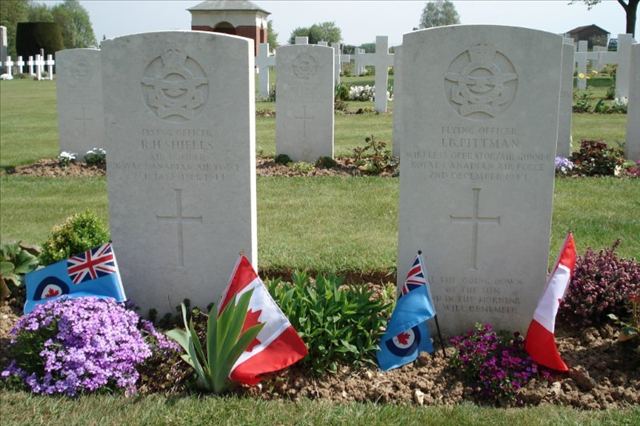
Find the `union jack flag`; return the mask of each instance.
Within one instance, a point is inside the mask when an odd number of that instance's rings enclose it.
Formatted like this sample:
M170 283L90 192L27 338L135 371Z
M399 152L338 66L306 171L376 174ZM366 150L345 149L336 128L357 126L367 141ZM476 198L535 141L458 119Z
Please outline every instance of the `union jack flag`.
M421 257L420 253L418 253L410 269L407 274L407 276L401 290L402 295L406 295L410 291L420 286L424 285L428 285L427 279L423 269Z
M78 284L117 272L116 262L110 242L98 247L87 251L81 254L73 256L67 260L67 267L69 276L73 284Z

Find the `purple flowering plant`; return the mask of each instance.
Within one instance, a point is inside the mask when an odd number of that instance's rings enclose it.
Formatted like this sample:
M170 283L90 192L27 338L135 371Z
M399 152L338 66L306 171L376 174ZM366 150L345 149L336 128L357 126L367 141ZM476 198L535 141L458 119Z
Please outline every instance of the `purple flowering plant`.
M86 297L71 299L64 298L37 306L32 312L20 318L11 332L10 353L12 358L6 369L0 373L2 378L23 385L35 394L63 394L69 396L101 390L113 391L124 390L128 394L134 393L139 376L137 368L155 353L177 350L177 346L156 330L150 322L143 320L134 312L113 300Z
M547 380L551 377L549 371L538 366L528 355L524 350L524 340L520 334L516 333L511 336L497 333L490 324L477 324L473 329L462 335L452 337L450 341L456 351L450 362L451 366L461 372L467 382L481 398L496 402L504 399L509 400L515 399L517 391L535 378Z

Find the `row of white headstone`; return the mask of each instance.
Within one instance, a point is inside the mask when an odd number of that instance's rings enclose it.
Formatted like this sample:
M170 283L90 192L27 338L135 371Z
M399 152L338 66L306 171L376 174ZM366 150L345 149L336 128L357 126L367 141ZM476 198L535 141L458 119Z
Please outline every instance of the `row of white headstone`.
M400 62L396 75L399 93L394 116L395 139L401 149L397 276L401 283L417 250L424 251L434 299L445 333L458 333L478 322L490 322L500 329L525 330L546 281L556 150L564 52L574 50L560 36L536 30L500 26L464 25L419 31L404 35ZM254 51L251 39L205 32L159 32L126 36L104 42L102 51L81 50L84 56L98 58L92 65L66 51L59 55L59 90L76 90L78 100L97 99L78 89L84 80L99 79L103 100L89 103L103 109L94 119L101 122L108 159L107 176L111 234L128 296L144 310L155 307L161 313L170 312L186 297L203 306L219 298L238 253L243 251L257 268ZM311 81L321 80L323 87L334 85L333 51L326 46L291 45L278 50L277 109L277 116L310 124L323 114L333 118L332 108L325 106L325 88L301 101ZM59 105L59 114L77 107L69 97ZM640 51L634 46L636 70ZM276 126L289 126L284 120Z
M377 36L375 53L365 53L363 49L357 47L355 55L346 55L341 53L341 45L337 43L330 46L334 49L334 78L335 84L340 83L340 75L343 63L351 62L355 58L355 69L358 76L364 74L367 66L373 66L375 70L375 82L376 94L380 88L381 96L375 96L375 108L377 112L387 112L388 68L394 65L394 54L389 53L388 36ZM260 45L258 56L256 60L256 68L259 74L259 95L263 98L269 98L270 82L269 69L275 67L278 49L276 49L275 54L271 53L268 42ZM308 45L308 37L295 37L295 45ZM319 46L328 47L328 42L318 42Z
M578 75L582 74L586 76L589 61L591 61L591 68L600 71L608 64L616 64L617 68L615 84L615 98L629 97L629 84L631 76L630 72L631 54L631 47L635 42L632 34L618 34L617 51L609 51L604 47L594 47L593 51L588 52L588 41L578 41L575 54L576 68ZM578 78L577 83L577 88L583 90L587 88L587 82L586 78Z
M15 63L9 55L4 63L0 63L5 74L12 77L13 75L14 65L18 73L20 74L24 73L24 67L27 67L29 75L37 77L41 81L43 72L46 65L47 69L47 78L52 81L53 77L53 74L55 62L52 55L48 54L45 61L45 58L38 53L35 57L29 56L26 62L23 60L22 56L18 56L18 59Z

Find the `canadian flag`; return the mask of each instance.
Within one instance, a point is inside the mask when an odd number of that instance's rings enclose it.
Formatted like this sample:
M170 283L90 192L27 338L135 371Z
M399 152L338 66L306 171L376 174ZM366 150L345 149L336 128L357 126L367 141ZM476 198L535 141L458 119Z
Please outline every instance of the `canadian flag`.
M570 232L566 238L559 257L552 274L539 301L528 330L525 341L525 349L535 362L552 369L565 372L570 370L560 356L555 341L555 321L559 306L563 298L573 273L576 261L576 251L573 237Z
M223 294L218 307L218 316L226 305L245 292L253 289L245 322L243 327L243 331L259 323L264 324L263 328L242 354L232 368L230 378L238 382L251 385L259 383L261 374L277 371L296 363L307 355L307 348L304 343L274 300L246 257L241 255L236 264L228 285Z

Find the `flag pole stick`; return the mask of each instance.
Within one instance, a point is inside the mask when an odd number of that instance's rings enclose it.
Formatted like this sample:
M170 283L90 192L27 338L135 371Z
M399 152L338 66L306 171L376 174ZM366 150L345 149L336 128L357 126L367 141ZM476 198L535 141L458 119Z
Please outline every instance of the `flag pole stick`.
M437 313L434 317L437 331L442 351L444 358L447 358L444 345L442 336L438 320Z

